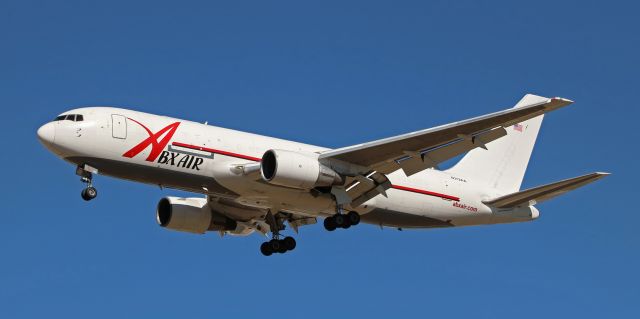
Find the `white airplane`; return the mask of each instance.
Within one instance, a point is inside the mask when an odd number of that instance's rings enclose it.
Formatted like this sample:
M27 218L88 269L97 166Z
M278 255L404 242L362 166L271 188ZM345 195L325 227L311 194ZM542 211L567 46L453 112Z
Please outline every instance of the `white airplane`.
M397 136L337 149L331 149L221 128L184 120L113 107L86 107L65 112L38 129L37 134L42 144L53 153L76 166L76 172L88 186L80 194L87 201L98 196L91 179L97 173L124 179L197 193L206 196L189 198L164 197L157 204L156 219L160 226L175 230L200 234L215 230L221 234L248 235L256 231L265 235L272 234L272 240L262 243L260 250L265 255L293 250L297 244L293 237L281 235L286 223L297 233L300 226L314 224L322 216L326 230L345 229L363 222L375 225L400 228L425 228L493 224L529 221L538 218L539 212L534 205L600 179L609 174L597 172L525 190L520 188L544 114L569 105L572 101L561 98L547 98L529 94L525 96L512 108L462 121ZM436 165L467 152L456 165L447 170L439 171Z

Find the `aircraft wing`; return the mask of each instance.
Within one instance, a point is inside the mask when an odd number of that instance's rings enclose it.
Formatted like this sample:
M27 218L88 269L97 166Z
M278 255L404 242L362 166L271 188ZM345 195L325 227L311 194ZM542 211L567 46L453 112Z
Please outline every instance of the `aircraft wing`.
M213 195L208 195L207 200L212 210L217 215L222 215L234 221L239 225L235 230L229 232L236 235L247 235L256 231L266 235L270 230L270 225L267 220L269 215L264 209L243 204L230 199L220 197ZM306 215L293 211L280 211L276 216L279 224L286 222L298 234L299 227L317 223L317 217ZM215 219L211 222L215 225L224 225L226 221L223 219ZM272 214L270 218L275 218ZM225 231L221 231L222 236Z
M525 206L535 205L536 204L550 199L598 180L610 174L608 173L597 172L589 174L537 187L514 193L499 197L494 199L482 201L487 205L499 208L510 208L524 205Z
M367 171L375 171L383 174L387 174L402 168L407 176L414 174L422 170L433 167L440 163L477 147L486 148L486 144L507 134L505 128L543 114L563 107L572 103L571 100L560 98L549 98L528 94L513 108L461 121L397 136L323 152L319 157L321 159L342 161L363 168L361 174Z

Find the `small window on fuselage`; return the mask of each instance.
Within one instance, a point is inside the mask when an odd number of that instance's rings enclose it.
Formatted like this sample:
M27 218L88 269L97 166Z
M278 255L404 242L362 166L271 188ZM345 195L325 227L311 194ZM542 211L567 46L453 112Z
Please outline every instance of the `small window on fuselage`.
M75 121L80 122L78 121L83 121L83 115L79 114L77 114L76 117Z

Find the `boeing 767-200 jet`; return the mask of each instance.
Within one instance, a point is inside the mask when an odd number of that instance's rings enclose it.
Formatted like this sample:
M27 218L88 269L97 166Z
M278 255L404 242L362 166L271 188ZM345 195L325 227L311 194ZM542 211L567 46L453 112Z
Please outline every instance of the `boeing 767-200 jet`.
M534 205L602 178L608 173L594 173L524 190L520 187L545 113L567 106L573 102L562 98L547 98L529 94L523 97L513 108L424 130L336 149L331 149L216 127L189 121L113 107L85 107L65 112L38 129L37 135L43 145L59 157L76 166L76 172L87 185L81 193L83 200L91 200L98 196L91 179L98 173L124 179L197 193L204 196L187 198L167 197L160 199L157 205L156 218L160 226L175 230L200 234L211 231L235 235L248 235L256 231L273 237L259 247L263 254L283 253L297 247L294 237L280 235L286 224L297 233L300 226L313 224L322 216L326 230L347 229L362 222L382 226L405 228L449 227L530 221L538 218L539 212ZM438 164L466 153L451 169L439 170Z

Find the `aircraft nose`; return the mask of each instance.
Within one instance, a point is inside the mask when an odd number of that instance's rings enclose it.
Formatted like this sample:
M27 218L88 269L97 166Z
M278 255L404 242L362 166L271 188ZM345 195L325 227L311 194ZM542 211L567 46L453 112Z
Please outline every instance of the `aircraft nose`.
M52 123L46 123L37 130L37 134L38 138L45 146L54 144L55 138L55 125Z

